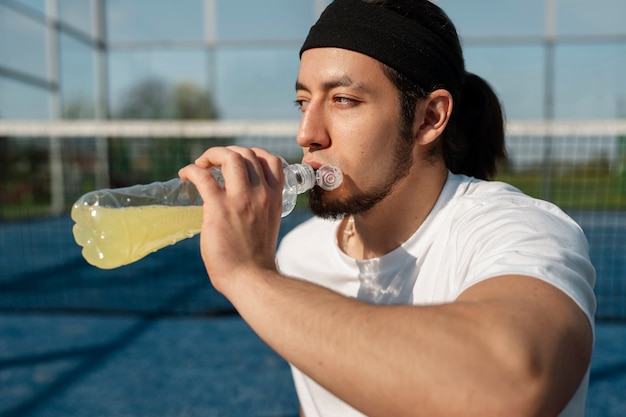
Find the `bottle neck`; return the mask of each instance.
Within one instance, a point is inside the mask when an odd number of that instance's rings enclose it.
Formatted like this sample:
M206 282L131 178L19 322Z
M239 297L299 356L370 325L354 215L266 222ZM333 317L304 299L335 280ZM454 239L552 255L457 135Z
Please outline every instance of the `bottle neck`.
M301 194L307 191L312 188L316 185L316 177L315 172L312 167L306 164L292 164L286 167L294 174L296 183L295 185L297 194Z

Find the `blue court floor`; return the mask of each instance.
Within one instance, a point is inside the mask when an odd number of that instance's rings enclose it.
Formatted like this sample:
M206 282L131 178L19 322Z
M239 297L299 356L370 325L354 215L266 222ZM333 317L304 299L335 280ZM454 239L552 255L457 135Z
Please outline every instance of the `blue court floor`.
M113 417L184 416L297 416L298 407L287 364L264 345L238 316L204 319L141 319L63 316L17 316L5 315L0 318L0 415L4 417L85 416Z
M197 240L190 239L164 249L135 264L105 272L92 267L83 260L71 234L72 221L66 217L0 224L0 417L209 417L213 416L258 417L297 417L298 405L287 364L264 344L233 311L232 306L210 286L200 259ZM626 417L626 259L623 252L626 242L626 213L596 216L584 212L580 216L592 247L592 259L598 270L597 291L600 317L621 318L620 322L598 321L586 417ZM303 220L294 213L282 221L281 234Z
M297 417L298 407L287 364L268 348L238 316L204 318L134 319L119 317L48 315L1 315L0 320L0 415L4 417L51 417L66 416L135 417L158 416L178 417L237 416ZM626 417L626 324L598 323L596 349L593 357L590 388L587 405L587 417Z

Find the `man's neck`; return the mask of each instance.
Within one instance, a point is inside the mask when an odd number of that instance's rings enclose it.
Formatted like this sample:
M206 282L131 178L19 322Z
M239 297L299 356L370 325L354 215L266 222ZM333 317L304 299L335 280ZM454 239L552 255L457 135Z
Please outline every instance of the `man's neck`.
M358 214L344 220L340 229L339 241L343 251L357 259L366 259L379 257L396 249L418 230L428 216L439 197L447 178L448 170L444 167L434 166L420 172L413 172L396 184L393 191L382 201L366 212Z

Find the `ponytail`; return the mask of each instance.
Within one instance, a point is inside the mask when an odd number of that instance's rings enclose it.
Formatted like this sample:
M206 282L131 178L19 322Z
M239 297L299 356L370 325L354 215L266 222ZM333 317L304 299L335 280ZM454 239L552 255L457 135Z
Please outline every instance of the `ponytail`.
M476 74L466 73L459 107L453 111L454 114L447 129L442 138L442 152L446 165L452 172L482 179L490 179L495 175L498 165L506 161L504 126L504 118L498 97L488 83Z

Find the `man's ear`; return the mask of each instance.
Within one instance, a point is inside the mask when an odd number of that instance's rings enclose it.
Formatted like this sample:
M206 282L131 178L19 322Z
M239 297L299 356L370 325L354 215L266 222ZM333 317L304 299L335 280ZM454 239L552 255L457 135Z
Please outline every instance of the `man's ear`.
M443 132L449 121L453 107L453 100L451 94L446 90L442 89L438 89L429 94L428 96L418 101L416 108L415 127L414 125L415 138L418 143L422 145L427 145L435 141Z

